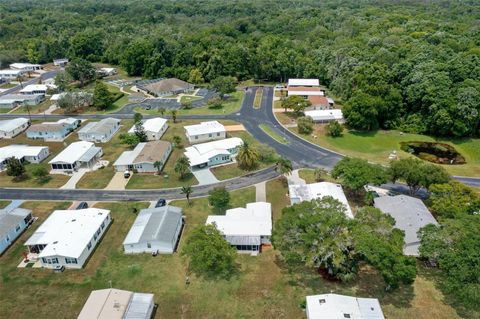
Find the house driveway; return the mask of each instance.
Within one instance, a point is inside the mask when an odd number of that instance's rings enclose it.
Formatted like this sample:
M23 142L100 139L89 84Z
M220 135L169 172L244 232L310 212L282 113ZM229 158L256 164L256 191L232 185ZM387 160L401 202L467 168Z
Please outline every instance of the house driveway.
M124 172L116 172L113 177L109 183L105 188L107 190L125 190L125 188L130 178L133 174L131 174L129 178L125 178L124 176Z
M194 176L195 176L199 183L199 185L205 185L212 184L220 182L210 170L209 168L204 168L202 169L193 169L192 172Z
M89 169L82 168L77 171L73 173L73 174L66 184L59 188L64 189L75 189L78 182L83 176L83 175L89 171Z

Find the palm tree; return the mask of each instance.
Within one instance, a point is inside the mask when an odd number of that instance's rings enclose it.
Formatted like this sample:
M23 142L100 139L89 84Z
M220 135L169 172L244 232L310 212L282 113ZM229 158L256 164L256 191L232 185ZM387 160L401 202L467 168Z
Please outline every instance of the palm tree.
M20 83L21 88L23 88L23 79L24 79L22 75L18 75L16 78L16 81Z
M248 170L250 170L256 167L258 163L259 159L259 155L258 151L254 148L250 146L250 145L246 140L240 147L240 148L236 157L239 167Z
M190 204L190 195L191 195L193 191L191 186L182 186L181 193L184 194L185 194L188 204L189 206Z
M186 175L186 174L189 170L190 166L190 162L188 158L184 156L178 159L174 167L174 171L179 174L180 174L180 179L184 179Z
M324 180L323 177L323 176L327 174L327 171L325 169L321 168L316 168L314 171L314 177L316 182L320 182Z
M292 162L290 160L283 158L279 158L278 162L276 164L276 170L285 175L288 175L292 172L293 168Z
M155 161L153 164L154 168L156 168L158 172L156 173L159 175L160 175L161 169L163 165L164 164L160 161Z
M175 146L180 148L180 147L182 143L182 138L180 136L176 135L174 135L172 139L173 139L173 142Z
M164 110L166 109L162 107L158 109L158 112L163 116L164 115L166 110Z
M173 109L172 111L171 109L171 114L173 122L176 123L177 115L178 111L177 113L177 110Z

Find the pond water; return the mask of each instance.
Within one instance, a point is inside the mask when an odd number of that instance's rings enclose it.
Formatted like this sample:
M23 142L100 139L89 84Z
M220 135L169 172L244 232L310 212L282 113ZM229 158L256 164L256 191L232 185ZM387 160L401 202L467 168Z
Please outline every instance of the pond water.
M400 144L403 151L410 153L416 156L421 159L429 161L434 163L441 164L454 165L465 164L466 162L465 158L452 146L444 143L428 142L411 141L409 142L401 142Z

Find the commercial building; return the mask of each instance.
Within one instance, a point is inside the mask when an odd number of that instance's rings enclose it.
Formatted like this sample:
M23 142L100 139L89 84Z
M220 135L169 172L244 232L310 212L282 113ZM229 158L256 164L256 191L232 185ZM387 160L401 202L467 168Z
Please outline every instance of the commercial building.
M2 138L9 139L14 137L26 130L30 124L29 120L25 118L19 117L20 118L16 118L7 120L0 120L0 139Z
M248 203L245 208L241 207L227 210L224 216L218 215L211 215L207 217L206 225L214 224L219 231L223 234L226 241L228 242L240 252L246 252L251 253L260 252L262 245L271 245L272 223L271 203L262 202L256 202L254 203Z
M158 118L153 118L145 120L142 120L142 125L149 141L158 140L161 138L166 131L168 127L167 120L163 118L157 117ZM129 133L135 133L135 125L130 128L131 129L127 132Z
M185 126L184 128L186 132L186 136L188 140L191 144L207 142L208 141L224 139L226 138L226 129L222 124L217 121L210 121L206 122L201 122L200 124Z
M16 208L11 210L4 209L0 209L0 255L4 253L9 246L17 239L30 224L33 221L32 216L32 211L27 209L20 208Z
M164 141L150 141L152 142L140 143L133 149L135 150L123 152L114 164L115 170L120 172L125 171L135 171L143 173L149 173L161 171L172 151L172 146L170 142ZM160 162L161 166L155 168L155 162Z
M142 209L138 215L123 243L125 253L154 253L171 254L175 251L180 238L184 222L182 214L182 208L167 205L162 207L146 209Z
M81 269L97 245L111 222L110 211L108 210L93 208L77 210L58 210L54 211L26 242L29 253L29 259L34 260L40 260L42 267L49 268L63 267Z
M168 79L159 79L142 81L137 83L132 89L143 93L157 97L166 96L176 95L181 93L185 93L194 89L194 85L178 79L174 78L170 78Z
M59 172L71 173L81 168L85 168L92 169L99 160L103 153L102 148L96 147L94 143L82 141L74 142L69 145L53 159L49 163L51 166L52 170Z
M398 195L396 196L382 196L374 199L374 206L382 211L382 212L391 216L395 219L395 227L405 232L404 242L405 242L403 250L405 255L414 256L419 256L420 239L418 237L417 232L423 227L429 224L439 225L423 202L420 199L404 195Z
M90 122L84 127L78 131L78 136L80 140L99 143L105 143L109 141L115 134L119 130L120 126L120 120L115 118L108 118L100 120L99 122Z
M220 164L231 162L236 155L239 148L243 143L242 138L235 137L194 145L185 149L185 155L189 160L192 168L199 168L208 167Z
M8 159L14 157L22 162L39 163L49 156L49 148L46 146L40 146L18 145L8 145L0 148L0 171L5 170L6 168Z
M328 294L324 294L309 296L306 297L306 313L307 319L343 319L347 318L356 319L385 319L378 299L372 298L360 298L330 293Z

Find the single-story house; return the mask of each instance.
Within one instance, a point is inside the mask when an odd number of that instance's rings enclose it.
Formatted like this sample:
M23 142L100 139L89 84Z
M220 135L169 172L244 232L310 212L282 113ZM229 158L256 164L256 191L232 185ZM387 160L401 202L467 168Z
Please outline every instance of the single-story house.
M329 109L327 110L318 110L306 111L304 112L305 116L307 116L311 117L314 122L319 123L327 123L333 121L337 121L341 123L345 122L344 121L342 110L338 109Z
M347 199L341 185L333 183L327 182L318 182L320 183L289 185L289 191L290 201L292 205L305 201L310 201L316 199L320 199L324 197L328 196L332 197L337 200L344 205L346 212L346 216L353 219L353 214Z
M235 137L194 145L185 149L185 155L189 160L192 168L197 168L208 167L229 162L234 158L237 153L239 148L243 143L242 138Z
M61 152L54 158L48 163L51 165L52 170L56 171L71 172L78 170L80 168L85 168L92 169L99 160L103 153L102 148L96 147L94 143L83 141L79 141L70 144Z
M142 125L149 141L158 140L161 138L166 131L168 127L168 125L167 120L163 118L157 117L158 118L153 118L145 120L142 120ZM135 125L130 128L131 129L127 132L129 133L135 133Z
M21 94L28 95L44 95L46 94L48 89L51 88L56 88L56 86L55 85L51 85L49 86L45 84L31 84L26 86L18 92Z
M16 158L22 162L37 163L41 162L48 157L49 153L49 148L46 146L38 146L20 145L8 145L0 148L0 171L6 169L7 160L12 157Z
M319 87L320 84L318 79L304 79L295 78L291 79L288 79L288 86L291 87Z
M125 171L135 171L143 173L151 173L161 171L172 151L172 145L170 142L158 140L144 143L140 143L131 151L127 151L123 152L113 165L114 165L116 171L120 172ZM157 168L153 165L157 161L161 163L161 167Z
M301 86L297 87L288 87L287 90L287 95L290 96L300 96L306 99L310 96L324 96L325 92L318 87L306 87Z
M84 127L78 131L78 135L80 140L101 143L105 143L109 141L119 129L121 120L114 118L106 118L97 122L93 122L89 123Z
M69 60L70 59L65 58L61 58L59 59L54 59L53 62L54 66L64 67L68 64Z
M9 65L10 69L22 70L27 72L30 71L35 71L43 69L41 68L43 67L39 64L23 63L13 63Z
M40 259L42 266L46 268L55 268L62 265L66 268L82 268L92 252L102 237L111 221L110 212L109 210L94 208L88 208L77 210L58 210L54 211L26 242L30 255L35 256L31 259Z
M159 79L143 81L137 83L132 89L136 91L151 95L156 97L165 96L175 95L186 92L194 90L194 85L176 78L170 78L168 79Z
M306 297L306 308L305 310L307 319L343 319L347 318L356 319L385 319L378 299L374 298L360 298L330 293L328 294L314 295Z
M202 122L198 124L186 126L184 127L188 141L192 144L196 143L200 143L208 141L224 139L226 138L226 129L222 124L217 121L209 121L207 122Z
M140 293L110 288L106 289L96 290L92 291L82 309L77 319L151 319L154 307L154 295L147 293Z
M395 227L405 232L404 242L405 242L403 250L405 255L414 256L419 256L420 240L417 233L421 228L429 224L439 225L421 199L403 195L398 195L396 196L382 196L374 199L374 206L382 211L382 212L391 216L395 219Z
M0 209L0 255L12 244L29 225L32 221L32 211L27 209L19 208L15 208L11 210L4 209Z
M27 130L26 134L27 138L38 139L40 138L46 141L62 141L69 133L73 131L80 126L81 122L80 120L73 118L66 118L56 121L58 122L45 122L31 125Z
M8 80L16 80L16 78L20 76L24 76L27 72L23 70L17 70L7 69L3 69L5 70L0 70L0 78Z
M305 110L311 111L309 110L324 110L329 109L333 107L333 104L331 105L328 98L324 96L313 95L309 95L307 99L308 99L312 105Z
M19 106L32 106L40 104L44 99L44 96L39 94L40 95L33 95L13 94L5 94L7 95L0 96L0 108L6 109L4 108L12 109Z
M125 253L151 253L156 252L166 254L171 254L175 251L180 238L184 222L182 214L182 208L167 205L162 207L146 209L142 209L139 213L123 243Z
M257 202L253 203L248 203L245 208L242 207L238 208L228 209L224 215L208 215L206 225L214 224L219 231L224 235L225 240L233 246L240 252L260 252L262 245L271 245L272 225L272 219L271 204L264 202Z
M117 74L117 69L115 68L103 67L96 70L97 74L99 74L101 76L111 76Z
M18 117L20 118L16 118L7 120L0 120L0 138L4 138L9 139L14 137L26 130L30 124L30 121L26 118Z

